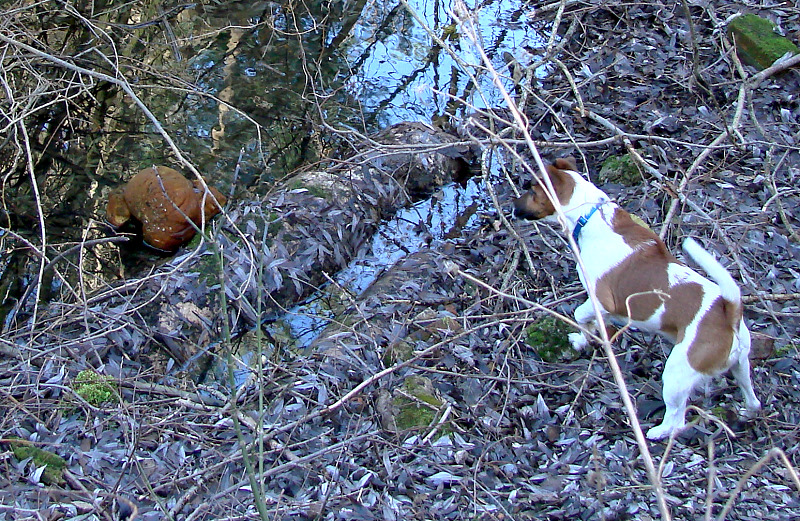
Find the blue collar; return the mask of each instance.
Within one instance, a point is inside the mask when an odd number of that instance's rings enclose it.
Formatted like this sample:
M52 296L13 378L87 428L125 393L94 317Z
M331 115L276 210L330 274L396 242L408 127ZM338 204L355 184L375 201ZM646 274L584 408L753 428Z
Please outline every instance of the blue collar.
M609 201L601 201L603 202L596 203L586 215L582 216L578 219L575 227L572 233L573 239L577 247L579 236L583 228L588 222L589 220L600 207Z

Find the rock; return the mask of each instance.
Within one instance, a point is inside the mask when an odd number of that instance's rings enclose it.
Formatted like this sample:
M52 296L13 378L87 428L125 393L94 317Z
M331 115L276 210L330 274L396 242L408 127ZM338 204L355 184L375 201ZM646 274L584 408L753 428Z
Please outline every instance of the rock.
M642 176L633 159L628 153L620 156L613 156L609 157L604 161L598 174L598 180L602 183L617 183L626 186L635 186L641 184L642 180Z
M775 353L775 339L768 335L753 331L751 333L751 345L750 360L765 360L771 358Z
M390 393L388 390L381 390L378 395L377 408L380 414L382 425L388 432L399 433L406 431L424 431L434 426L437 419L443 414L445 403L437 397L431 380L423 376L409 375L401 385Z
M543 361L548 362L557 362L565 360L574 360L578 353L572 347L568 339L568 333L576 331L570 327L565 322L547 314L525 330L526 336L526 343L531 346Z
M736 18L729 23L728 31L733 37L736 44L737 52L746 63L764 69L770 66L779 58L789 52L793 54L800 53L800 49L789 40L775 33L775 26L768 20L752 14L746 14Z
M115 190L110 194L107 208L107 219L112 226L120 227L132 217L141 222L144 241L153 248L172 252L195 235L195 225L200 226L220 211L222 205L226 204L226 198L215 188L209 187L210 193L205 193L202 185L199 180L190 181L177 171L164 165L143 169L138 173L125 185Z
M12 438L6 441L10 447L13 454L20 461L24 461L30 457L36 468L44 468L38 479L42 484L63 485L65 482L63 474L67 464L66 460L57 454L34 446L30 441Z

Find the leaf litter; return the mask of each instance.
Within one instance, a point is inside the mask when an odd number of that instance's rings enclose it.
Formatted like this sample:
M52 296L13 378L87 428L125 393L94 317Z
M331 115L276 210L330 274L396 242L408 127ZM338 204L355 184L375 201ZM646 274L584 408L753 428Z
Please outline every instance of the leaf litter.
M43 362L22 346L25 357L0 359L4 407L2 437L28 440L64 459L66 487L46 485L34 459L16 460L7 449L0 460L0 519L112 518L121 511L145 519L256 519L253 494L233 425L234 414L242 428L268 511L277 518L296 519L656 519L660 517L611 374L599 350L569 361L545 362L526 340L526 329L543 314L451 274L448 262L506 294L523 297L567 316L583 298L573 263L558 232L540 225L512 222L513 230L498 223L499 213L482 212L478 224L451 239L402 258L361 295L306 350L276 349L238 391L235 409L224 384L203 385L167 369L147 333L125 328L103 349L73 358L55 354ZM752 88L736 128L731 128L741 83L721 23L743 6L722 1L688 2L698 43L694 50L682 4L654 2L614 6L591 2L565 2L565 19L575 27L561 49L566 70L573 72L581 100L576 99L562 70L555 68L535 88L543 103L525 104L533 135L549 158L572 152L594 174L607 157L624 154L626 139L661 177L643 169L643 182L634 186L606 185L602 188L659 231L666 225L666 241L673 246L684 235L702 236L742 284L747 319L759 345L752 378L766 410L753 422L739 419L740 397L729 379L718 380L694 395L693 402L727 424L737 436L732 438L714 422L701 421L677 439L667 455L665 443L651 443L674 519L717 517L730 497L735 500L726 520L800 518L800 504L791 473L777 458L745 476L772 449L779 448L797 469L800 416L800 372L798 368L798 195L798 73L794 69ZM659 376L670 345L633 331L620 339L616 350L643 424L658 422L662 411ZM318 201L310 199L283 212L294 234L321 241L294 256L276 245L261 284L298 291L304 259L330 255L337 238L313 233ZM387 429L387 402L410 377L425 377L437 400L432 422L406 431ZM116 380L123 403L89 406L74 397L65 378L90 363ZM769 8L788 34L800 31L800 11L789 3ZM495 189L502 204L510 200L512 187L498 180ZM687 169L707 150L702 162L675 198ZM521 186L526 174L507 157L511 177ZM612 135L609 120L625 133L609 144L591 145ZM357 213L342 214L339 227L356 228ZM534 21L553 23L554 12L544 8ZM704 68L694 77L692 61L695 49ZM707 147L721 132L736 136ZM259 215L260 208L246 207L240 215ZM204 308L200 292L188 299ZM467 124L462 135L481 136ZM170 303L187 302L177 290ZM112 323L128 311L121 303ZM234 266L240 259L231 253L225 260ZM186 287L186 273L173 286Z

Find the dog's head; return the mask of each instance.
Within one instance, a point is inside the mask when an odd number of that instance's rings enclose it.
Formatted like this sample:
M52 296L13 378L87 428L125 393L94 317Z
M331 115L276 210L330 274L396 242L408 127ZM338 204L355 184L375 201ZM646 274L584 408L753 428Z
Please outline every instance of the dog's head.
M536 179L533 183L531 189L513 201L515 216L530 220L537 220L546 218L555 214L555 207L545 191L540 180ZM571 198L576 184L574 178L565 171L577 171L577 166L573 157L558 158L553 164L546 166L547 174L550 180L561 205L566 205Z

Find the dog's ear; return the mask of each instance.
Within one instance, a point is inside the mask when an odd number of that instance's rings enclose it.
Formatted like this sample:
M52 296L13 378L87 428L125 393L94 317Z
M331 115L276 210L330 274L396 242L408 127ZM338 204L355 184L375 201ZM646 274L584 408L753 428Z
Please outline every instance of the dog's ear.
M577 164L575 158L571 156L568 156L563 158L559 158L555 160L554 165L557 169L566 170L577 171Z
M571 197L574 190L575 182L571 176L563 170L574 170L570 167L567 168L559 167L558 164L554 165L547 165L547 172L553 186L561 204L567 204ZM560 158L558 161L562 161Z

